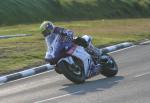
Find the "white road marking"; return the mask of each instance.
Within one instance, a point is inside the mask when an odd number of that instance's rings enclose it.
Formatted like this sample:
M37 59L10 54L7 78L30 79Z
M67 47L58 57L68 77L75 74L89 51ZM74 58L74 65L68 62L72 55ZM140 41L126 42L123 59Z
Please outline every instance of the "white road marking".
M43 100L35 102L33 103L40 103L53 100L61 98L72 95L84 92L83 90L75 92L68 94L62 95L55 97L50 98Z
M121 51L123 51L130 48L136 47L138 45L134 45L123 49L118 50L108 53L109 54L115 53Z
M146 75L150 74L150 72L148 72L134 76L136 78Z

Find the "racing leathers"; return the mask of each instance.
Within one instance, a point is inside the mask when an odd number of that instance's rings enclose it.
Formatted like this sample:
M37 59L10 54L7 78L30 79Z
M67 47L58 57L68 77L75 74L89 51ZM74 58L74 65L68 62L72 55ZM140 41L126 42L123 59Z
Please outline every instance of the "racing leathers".
M72 43L68 43L73 41L73 32L70 30L59 27L55 27L52 33L50 34L43 35L46 37L48 35L54 36L56 34L60 34L60 36L61 36L59 40L67 40L68 42L67 41L68 45L66 47L65 45L65 50L66 50L70 47L72 46L70 44ZM48 49L47 48L48 51L46 52L45 61L46 61L50 63L51 65L56 64L58 60L62 57L63 57L64 54L63 53L63 51L61 52L62 54L52 55L51 54L49 51L50 50L53 48L49 46L51 45L48 45L49 42L46 40L47 43L46 42ZM60 48L62 49L62 47L57 47Z
M86 35L85 35L81 37L75 37L73 31L71 31L71 30L59 27L55 27L53 33L58 34L60 34L67 37L69 40L74 42L74 43L84 47L86 51L90 54L93 60L96 64L99 64L100 58L102 53L100 49L99 49L94 46L93 46L92 42L92 38L90 36ZM58 61L56 60L52 60L48 53L47 53L45 57L45 59L46 61L52 63L50 64L54 64ZM44 36L46 36L45 34Z

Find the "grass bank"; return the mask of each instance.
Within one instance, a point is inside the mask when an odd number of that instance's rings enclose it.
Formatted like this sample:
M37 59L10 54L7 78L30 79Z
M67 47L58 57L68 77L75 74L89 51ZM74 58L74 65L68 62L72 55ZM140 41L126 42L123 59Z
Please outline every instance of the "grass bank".
M114 18L146 18L150 17L150 0L2 0L0 4L0 25L20 24L20 23L24 24L25 23L31 23L40 22L44 20L48 20L59 21L64 20L68 21L73 20L93 20L107 18L111 19Z
M0 73L4 73L9 72L15 70L19 70L21 69L39 65L44 63L44 59L43 58L45 54L46 49L45 47L45 43L44 39L40 33L40 32L39 28L40 24L31 24L29 25L24 25L4 26L0 27L0 35L4 35L19 34L19 33L24 34L32 34L32 36L15 38L3 39L0 40ZM127 19L123 20L102 20L84 21L64 22L55 22L56 25L60 26L74 30L76 35L80 35L87 34L91 35L93 37L93 41L95 45L103 45L108 44L117 43L125 41L137 41L142 40L146 38L150 38L150 19Z

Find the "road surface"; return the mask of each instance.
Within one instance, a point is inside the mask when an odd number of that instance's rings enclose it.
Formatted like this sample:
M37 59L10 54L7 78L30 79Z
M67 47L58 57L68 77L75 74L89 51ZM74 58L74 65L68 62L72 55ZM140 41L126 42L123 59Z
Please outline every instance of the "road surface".
M149 103L150 101L150 45L140 45L123 51L121 51L111 54L114 57L118 64L119 68L119 72L117 76L112 78L106 78L103 76L99 75L93 78L86 81L86 83L78 85L74 84L68 80L62 75L59 75L52 71L40 74L30 77L18 80L4 84L0 86L0 103Z

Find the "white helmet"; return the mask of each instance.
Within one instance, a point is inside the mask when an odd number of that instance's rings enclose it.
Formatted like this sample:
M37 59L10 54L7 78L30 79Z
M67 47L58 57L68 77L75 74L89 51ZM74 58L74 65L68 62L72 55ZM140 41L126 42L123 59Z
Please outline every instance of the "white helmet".
M46 35L51 34L54 30L55 27L52 22L48 21L44 21L41 25L40 27L42 34Z

